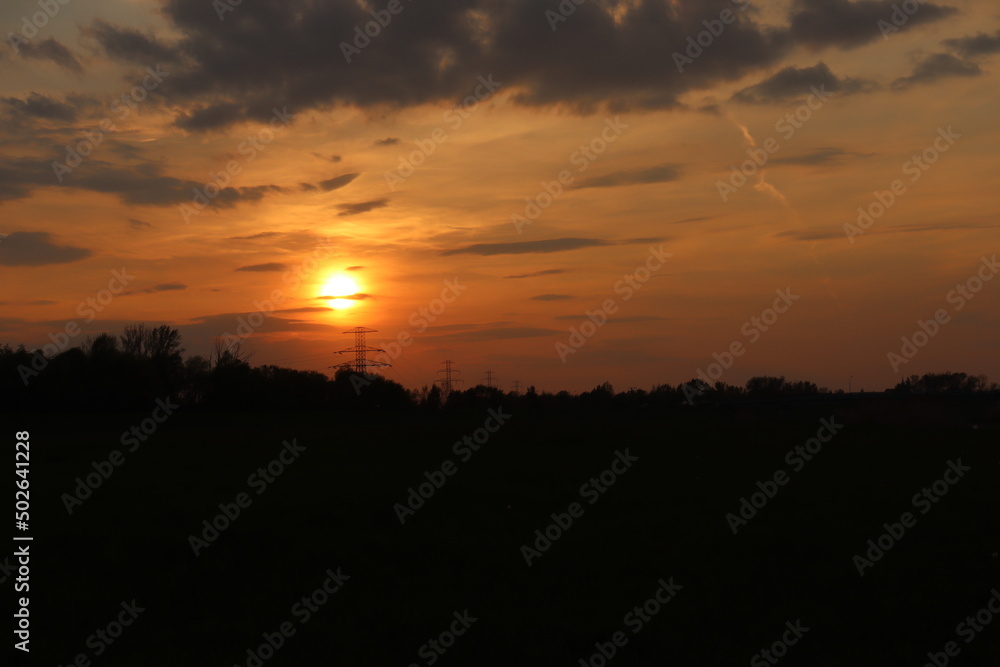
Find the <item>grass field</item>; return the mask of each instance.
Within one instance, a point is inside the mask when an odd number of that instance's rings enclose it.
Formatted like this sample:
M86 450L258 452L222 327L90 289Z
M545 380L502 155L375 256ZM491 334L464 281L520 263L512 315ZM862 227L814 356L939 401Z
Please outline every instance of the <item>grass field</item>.
M69 665L82 653L93 665L605 665L691 665L774 664L755 654L781 640L788 621L809 628L779 661L789 665L923 665L950 640L958 643L957 665L995 665L1000 654L1000 618L966 642L955 626L984 607L1000 583L1000 458L996 431L848 424L796 471L785 454L817 434L822 412L789 421L739 421L713 413L561 416L514 414L465 461L452 444L484 425L486 411L445 415L417 412L348 414L187 414L181 409L132 453L119 442L122 433L147 415L3 417L8 432L30 428L32 446L32 664ZM117 448L125 460L70 516L62 498ZM853 558L909 510L916 522L860 577ZM454 466L441 487L401 525L394 507L448 459ZM734 534L726 517L781 469L788 481ZM521 550L575 501L583 512L528 566ZM244 492L250 504L196 556L188 540ZM936 481L958 459L969 468L936 502L915 506L911 498ZM111 645L91 638L133 600L144 609ZM273 461L291 439L305 449L265 486L247 478ZM338 570L349 578L307 617L299 603ZM627 450L635 460L603 492L582 488ZM284 624L295 631L273 655L259 663L249 655ZM466 611L476 620L442 652L428 646ZM672 577L675 596L639 624L636 613ZM620 632L614 658L602 659L594 643L608 644Z

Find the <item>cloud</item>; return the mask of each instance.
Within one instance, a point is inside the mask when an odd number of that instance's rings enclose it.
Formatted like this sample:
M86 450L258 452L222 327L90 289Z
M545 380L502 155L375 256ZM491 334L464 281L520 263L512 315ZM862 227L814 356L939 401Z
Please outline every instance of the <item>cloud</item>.
M569 295L559 294L542 294L530 298L533 300L542 301L554 301L559 300L572 299L573 297Z
M63 181L60 185L49 162L42 159L0 157L0 201L20 199L29 196L34 189L47 186L79 189L94 192L117 195L123 203L135 205L168 206L192 202L192 190L204 188L204 183L165 175L162 164L153 162L125 167L120 167L93 158L80 165L71 173L62 175ZM229 208L243 202L256 202L269 194L286 192L284 188L273 184L238 188L226 187L214 198L208 201L210 207Z
M974 36L965 36L961 38L947 39L942 41L942 44L953 51L966 58L976 57L1000 52L1000 30L993 36L982 33L978 33Z
M944 53L935 53L926 56L916 64L912 73L908 76L899 78L892 82L892 89L897 90L905 90L915 85L929 83L943 79L957 77L969 77L978 76L983 73L978 64Z
M794 0L790 18L790 28L794 39L797 43L816 48L836 46L845 49L855 48L884 37L879 21L883 21L894 27L892 20L894 12L900 12L897 0ZM923 2L916 13L910 15L900 28L906 30L915 26L936 21L955 14L958 10L952 7Z
M852 78L837 78L825 63L820 62L811 67L803 67L787 66L765 80L736 92L731 99L737 102L749 104L770 104L802 99L811 94L813 87L825 93L851 94L871 91L877 89L877 84L867 80Z
M275 262L267 263L243 266L236 269L234 271L253 272L279 272L287 270L288 268L286 264Z
M43 306L54 305L59 302L52 300L36 300L27 303L27 305L34 306Z
M435 341L439 343L480 342L549 336L566 333L557 330L533 327L496 327L437 335L426 333L420 336L422 341Z
M83 259L92 255L91 250L70 246L61 246L53 242L50 234L46 232L14 232L1 239L0 245L0 265L11 266L38 266L69 263Z
M356 293L349 295L328 295L313 297L313 300L321 300L326 301L338 299L361 300L374 299L373 295L365 293Z
M357 178L361 174L357 173L349 173L323 181L318 184L321 189L325 191L330 191L341 188L349 184Z
M342 156L338 155L329 155L329 156L313 151L312 155L323 160L328 160L334 163L338 163L342 161Z
M400 143L400 139L395 137L389 137L384 139L380 139L373 142L373 146L379 146L377 147L398 145Z
M243 2L229 20L220 21L216 11L202 0L171 0L162 5L162 16L175 40L166 44L181 64L162 85L164 94L180 109L177 123L202 132L245 121L267 121L276 98L299 111L347 105L371 109L402 109L431 103L454 105L474 91L484 73L519 104L537 107L561 106L581 114L602 106L614 111L676 108L679 96L720 82L734 81L777 62L794 46L788 28L757 24L751 12L737 12L740 18L684 72L679 72L672 55L724 9L733 9L732 0L677 0L670 2L584 3L576 6L572 18L553 30L536 0L508 0L502 3L467 0L425 4L408 9L399 30L383 30L376 45L346 59L339 44L350 41L352 27L371 21L370 8L353 0L289 0L279 5ZM133 50L137 65L152 48L148 39ZM104 29L119 40L124 29Z
M32 40L20 44L20 53L27 57L36 59L49 60L62 67L78 74L83 74L83 68L73 54L61 43L51 37L40 41Z
M873 153L863 153L846 151L842 149L833 147L822 147L803 154L781 158L772 158L769 164L776 165L797 165L812 166L824 164L841 162L845 159L853 157L860 158L872 157Z
M345 271L356 271L364 269L365 267L360 265L356 265L354 266L350 266L346 267Z
M337 206L340 210L338 216L342 217L364 213L369 211L387 206L388 202L388 198L382 198L364 202L344 204Z
M841 239L845 238L844 230L810 230L793 230L776 233L774 236L778 238L788 238L795 241L815 241L837 239Z
M132 228L137 229L153 229L156 227L152 224L138 219L129 218L127 221Z
M85 29L83 33L94 37L108 56L124 62L143 62L148 64L175 63L180 55L174 49L160 41L153 34L145 35L136 30L127 28L120 28L99 19L94 21L90 28Z
M461 254L490 255L560 252L585 248L612 245L612 242L598 239L576 238L561 238L536 241L475 244L459 248L442 251L440 255L447 256Z
M517 279L564 273L567 271L563 269L547 269L525 274L503 276L507 279Z
M16 120L23 120L28 118L71 122L75 120L77 115L75 108L72 106L36 92L30 92L25 99L13 97L0 98L0 102L9 110L9 114Z
M231 237L227 237L231 240L254 240L264 238L270 238L275 236L279 236L282 234L279 232L261 232L253 235Z
M607 323L618 323L616 324L668 320L660 316L643 315L636 315L632 316L620 316L609 317ZM574 315L564 315L554 316L553 319L561 321L571 321L586 320L591 319L584 315L572 314Z
M658 183L677 180L681 174L681 169L679 165L671 164L662 165L635 170L615 172L602 176L582 180L575 185L575 189L610 187L614 187L626 185Z
M187 285L180 283L165 283L143 290L135 290L124 292L123 291L122 296L128 295L145 294L155 293L169 291L178 291L187 289Z

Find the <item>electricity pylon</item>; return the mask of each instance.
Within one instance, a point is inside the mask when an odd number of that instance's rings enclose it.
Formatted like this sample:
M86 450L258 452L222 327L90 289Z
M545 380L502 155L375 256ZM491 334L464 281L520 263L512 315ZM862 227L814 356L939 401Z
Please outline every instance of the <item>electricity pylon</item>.
M385 352L381 349L367 346L366 341L366 333L378 332L376 330L360 326L342 333L355 335L355 346L337 352L337 354L343 354L351 352L355 352L355 360L353 366L354 372L363 375L369 375L369 368L391 366L387 363L367 359L367 352Z
M443 362L445 368L436 372L440 373L444 373L445 376L442 382L442 391L446 399L449 396L453 389L453 383L462 381L461 379L452 377L453 374L460 373L460 371L453 369L451 360L447 360Z

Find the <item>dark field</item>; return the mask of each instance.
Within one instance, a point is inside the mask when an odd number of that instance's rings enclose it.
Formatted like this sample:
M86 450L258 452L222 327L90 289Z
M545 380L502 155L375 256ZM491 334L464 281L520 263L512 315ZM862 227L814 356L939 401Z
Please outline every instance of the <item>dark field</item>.
M712 414L513 415L466 463L452 451L452 443L483 425L487 413L271 414L175 414L132 453L118 441L123 432L149 415L2 417L6 434L30 429L32 461L32 664L69 665L82 653L95 665L603 665L597 646L621 632L611 665L923 665L953 640L960 652L948 665L1000 665L1000 615L970 638L956 627L985 607L1000 582L1000 454L996 430L849 423L796 472L784 457L818 432L822 407L792 420L743 421ZM124 463L68 516L62 498L115 449L123 451ZM725 518L780 469L789 481L734 535ZM455 472L402 526L394 508L448 458ZM916 521L861 578L853 560L907 511ZM188 541L242 492L252 501L197 557ZM521 551L575 501L583 511L528 567ZM292 438L306 449L265 487L247 478L273 460ZM88 637L110 624L133 598L144 611L109 645ZM936 502L911 500L959 460L969 468ZM602 493L580 487L606 470L625 448L636 460ZM301 602L338 570L350 578L306 619ZM644 605L672 577L676 595L637 628L633 608ZM423 645L439 636L465 611L476 621L442 653ZM773 646L797 620L809 631L772 662L754 655ZM269 659L260 662L248 656L285 622L295 631ZM0 586L12 592L13 573Z

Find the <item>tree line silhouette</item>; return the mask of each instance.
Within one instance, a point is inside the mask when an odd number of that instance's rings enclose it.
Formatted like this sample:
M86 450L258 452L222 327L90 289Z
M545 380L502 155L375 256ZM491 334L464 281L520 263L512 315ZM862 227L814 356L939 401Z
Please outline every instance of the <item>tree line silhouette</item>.
M239 343L227 344L217 338L208 357L197 355L184 357L180 332L166 325L151 327L142 324L127 325L119 337L106 332L86 339L82 345L50 355L7 344L0 346L0 388L5 412L143 412L157 399L169 397L187 408L230 411L253 410L407 409L458 410L500 405L555 412L587 412L621 409L647 409L738 402L844 395L805 381L791 382L780 376L752 376L743 387L716 381L712 386L697 378L679 385L659 384L648 390L633 388L618 393L607 381L584 393L538 393L532 385L521 395L482 385L444 395L437 385L411 390L378 374L359 375L347 367L338 368L332 379L317 371L301 371L273 365L251 365L252 354ZM884 393L899 395L966 395L1000 391L996 383L990 384L985 376L952 372L912 375Z

